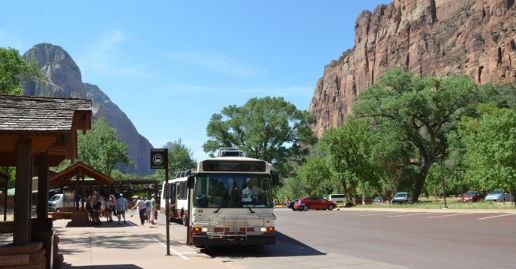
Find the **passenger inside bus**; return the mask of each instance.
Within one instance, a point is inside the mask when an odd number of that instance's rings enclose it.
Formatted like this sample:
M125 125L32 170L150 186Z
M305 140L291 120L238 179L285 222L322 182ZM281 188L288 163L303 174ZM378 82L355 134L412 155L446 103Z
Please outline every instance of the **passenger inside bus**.
M248 175L220 174L216 175L206 175L198 176L194 188L194 197L193 201L195 207L208 208L224 208L259 207L272 207L272 201L271 192L266 190L270 190L270 180L268 177L258 176L251 177Z
M257 186L256 185L256 179L254 178L248 178L247 177L246 182L247 187L242 190L242 201L246 202L257 203L263 200L263 198L264 190Z

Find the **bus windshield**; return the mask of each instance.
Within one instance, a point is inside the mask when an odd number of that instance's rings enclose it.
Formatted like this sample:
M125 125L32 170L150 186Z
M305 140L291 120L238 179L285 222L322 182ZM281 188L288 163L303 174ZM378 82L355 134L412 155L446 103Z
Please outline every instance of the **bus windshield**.
M197 174L193 191L193 199L194 207L203 208L227 208L264 207L273 208L272 197L271 179L269 175L259 174L238 174L225 173L221 174Z

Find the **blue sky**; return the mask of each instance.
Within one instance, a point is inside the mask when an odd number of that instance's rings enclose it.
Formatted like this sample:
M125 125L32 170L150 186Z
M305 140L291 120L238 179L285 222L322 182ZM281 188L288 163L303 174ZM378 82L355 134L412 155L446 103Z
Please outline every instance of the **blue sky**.
M30 1L20 0L3 3L0 24L0 48L16 48L22 54L37 43L49 43L60 46L68 52L81 69L83 82L97 85L125 112L137 129L156 148L162 147L166 142L179 140L192 151L196 160L206 157L201 145L207 140L206 127L211 115L230 105L240 106L253 97L283 97L301 110L307 110L317 81L323 74L324 66L354 45L354 27L357 16L364 10L374 10L378 4L389 4L389 0L253 0L195 1L67 0Z

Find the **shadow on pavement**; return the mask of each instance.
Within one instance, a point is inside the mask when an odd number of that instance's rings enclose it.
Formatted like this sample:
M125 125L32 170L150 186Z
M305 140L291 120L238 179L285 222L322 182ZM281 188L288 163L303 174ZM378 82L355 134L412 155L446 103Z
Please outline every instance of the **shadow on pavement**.
M112 265L102 265L82 266L73 266L69 264L65 263L59 268L62 269L144 269L141 267L130 264Z
M263 247L251 247L233 246L210 248L205 248L200 251L212 257L230 257L234 258L241 257L278 257L301 256L305 256L326 255L326 253L321 252L305 244L279 232L276 232L276 245L268 245Z
M103 248L118 249L130 248L135 249L141 248L149 244L149 238L155 237L159 238L161 236L159 233L153 234L138 234L138 230L135 228L135 232L129 236L127 234L113 233L98 234L88 233L77 234L73 235L69 234L60 238L59 251L65 256L85 251L90 249L93 244ZM75 249L68 247L71 245L75 246Z
M119 222L115 220L115 221L110 222L106 221L102 221L101 224L97 224L93 225L94 224L82 225L72 225L72 221L67 222L66 227L69 228L82 228L86 227L99 228L118 228L126 226L138 226L140 225L131 221L125 221L127 222L121 221Z

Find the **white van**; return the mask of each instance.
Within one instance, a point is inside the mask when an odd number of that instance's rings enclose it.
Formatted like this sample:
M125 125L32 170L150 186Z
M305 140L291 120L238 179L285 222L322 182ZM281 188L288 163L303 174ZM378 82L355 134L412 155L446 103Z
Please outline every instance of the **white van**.
M345 194L331 194L328 196L328 200L331 201L335 202L338 206L345 206L346 204L346 199Z
M64 195L62 194L56 194L50 198L48 202L48 211L59 211L64 205Z

